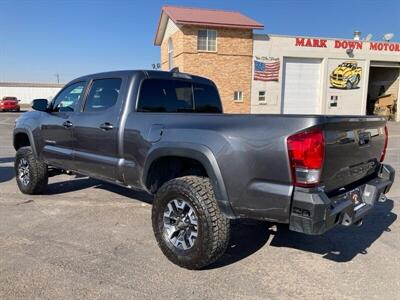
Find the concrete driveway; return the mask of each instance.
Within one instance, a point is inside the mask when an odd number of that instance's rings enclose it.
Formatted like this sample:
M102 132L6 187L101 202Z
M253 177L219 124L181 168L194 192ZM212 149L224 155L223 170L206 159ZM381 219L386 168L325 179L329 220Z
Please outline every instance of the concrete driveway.
M52 178L46 195L35 196L21 195L15 183L13 164L14 151L11 139L13 124L17 114L1 112L0 120L0 299L70 299L74 298L89 299L270 299L308 298L319 299L399 299L400 281L400 228L398 219L400 194L399 180L395 185L387 202L378 204L374 212L367 217L361 227L337 228L322 236L310 236L289 232L286 226L276 226L270 223L242 221L234 224L230 248L223 258L207 270L189 271L175 266L166 259L156 245L151 226L151 197L143 193L128 190L83 177L61 176ZM387 161L400 170L399 150L400 146L400 125L391 124L389 129L391 134Z

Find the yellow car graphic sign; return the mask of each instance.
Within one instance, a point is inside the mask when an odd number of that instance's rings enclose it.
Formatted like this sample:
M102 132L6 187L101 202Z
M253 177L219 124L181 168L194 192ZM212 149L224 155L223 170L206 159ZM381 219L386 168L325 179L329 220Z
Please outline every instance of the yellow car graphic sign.
M361 79L362 68L358 66L356 61L345 61L336 67L332 72L330 76L330 82L331 86L335 88L348 89L356 89Z

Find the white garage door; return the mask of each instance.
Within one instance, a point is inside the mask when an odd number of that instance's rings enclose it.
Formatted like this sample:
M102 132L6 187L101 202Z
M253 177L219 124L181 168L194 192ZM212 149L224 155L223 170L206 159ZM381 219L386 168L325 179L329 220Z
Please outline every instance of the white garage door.
M320 97L321 75L321 59L291 58L284 58L283 83L283 113L288 114L316 114L320 113Z

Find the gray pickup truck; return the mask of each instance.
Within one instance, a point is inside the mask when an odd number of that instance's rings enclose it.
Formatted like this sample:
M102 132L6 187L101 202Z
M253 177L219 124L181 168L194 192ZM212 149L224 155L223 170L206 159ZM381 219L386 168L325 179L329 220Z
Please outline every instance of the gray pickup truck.
M131 188L142 189L155 195L152 210L152 224L157 241L164 254L177 265L191 269L201 268L217 260L227 248L230 234L230 219L249 218L289 224L291 230L308 234L321 234L337 225L361 224L363 218L373 207L376 201L383 201L393 182L395 173L392 167L383 163L388 139L385 119L380 117L304 115L241 115L223 114L220 98L215 84L208 79L177 72L143 71L117 71L85 76L68 83L49 104L45 99L33 100L33 112L24 113L17 119L13 139L16 152L15 168L17 184L23 193L36 194L45 192L49 177L63 172L81 174Z

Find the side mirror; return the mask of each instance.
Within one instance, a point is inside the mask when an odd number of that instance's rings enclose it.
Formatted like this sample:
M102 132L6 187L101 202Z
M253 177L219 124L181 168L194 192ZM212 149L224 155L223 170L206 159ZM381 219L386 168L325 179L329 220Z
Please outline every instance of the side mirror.
M32 107L34 110L46 112L48 107L48 100L46 99L34 99L32 102Z

